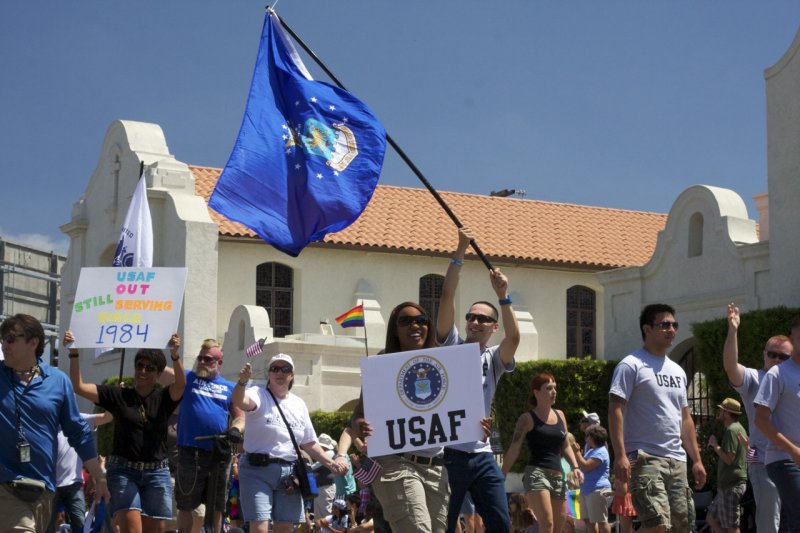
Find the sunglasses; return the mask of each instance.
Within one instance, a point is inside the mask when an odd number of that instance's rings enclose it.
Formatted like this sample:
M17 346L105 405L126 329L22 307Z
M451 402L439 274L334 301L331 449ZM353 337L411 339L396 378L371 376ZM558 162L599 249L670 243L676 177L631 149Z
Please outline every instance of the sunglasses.
M24 340L25 340L25 334L20 334L10 333L3 336L2 337L2 341L6 343L7 344L13 344L18 338Z
M140 362L135 365L135 367L137 371L154 372L158 370L158 368L154 365L149 364Z
M288 374L292 372L292 367L290 366L271 366L269 369L270 372L275 373L279 373Z
M767 354L770 359L780 359L781 361L785 361L789 359L791 355L786 353L773 351L767 351Z
M652 326L661 330L666 331L670 329L671 326L676 332L679 327L679 323L672 321L663 321L659 323L653 323Z
M476 321L480 324L492 324L498 321L493 317L486 315L474 313L467 313L465 317L467 323L474 321Z
M213 363L215 363L219 361L218 359L211 356L203 355L198 355L197 358L198 361L204 364Z
M396 322L398 326L402 327L406 327L412 324L416 324L421 326L427 324L429 320L427 316L423 314L419 315L413 316L408 315L402 316L398 316Z

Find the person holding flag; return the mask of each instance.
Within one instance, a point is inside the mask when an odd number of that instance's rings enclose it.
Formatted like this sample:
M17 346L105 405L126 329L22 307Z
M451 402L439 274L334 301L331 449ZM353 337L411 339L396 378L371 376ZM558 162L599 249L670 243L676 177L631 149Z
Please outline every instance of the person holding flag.
M499 345L488 347L489 339L499 328L497 307L485 300L472 303L466 315L465 339L460 338L455 323L455 296L466 251L474 237L472 230L463 226L458 233L458 246L448 268L443 285L436 327L436 334L439 344L447 346L451 345L476 342L480 346L483 374L483 396L486 417L490 416L492 401L499 381L505 372L512 372L515 366L514 356L520 341L519 328L508 293L508 278L498 269L490 270L490 281L501 309L504 337ZM455 445L445 449L444 458L448 473L451 493L449 507L447 532L454 532L465 494L469 493L474 501L477 513L482 517L487 531L500 532L509 530L510 519L505 491L505 479L493 456L489 440Z

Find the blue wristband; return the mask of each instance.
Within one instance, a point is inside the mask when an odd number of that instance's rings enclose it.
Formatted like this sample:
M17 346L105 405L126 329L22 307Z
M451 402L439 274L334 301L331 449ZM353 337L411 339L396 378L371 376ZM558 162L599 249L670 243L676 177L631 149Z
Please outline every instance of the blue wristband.
M512 304L512 300L510 296L506 296L508 297L499 300L499 303L501 306L508 305Z
M456 258L452 258L450 263L458 267L463 267L464 263L462 260Z

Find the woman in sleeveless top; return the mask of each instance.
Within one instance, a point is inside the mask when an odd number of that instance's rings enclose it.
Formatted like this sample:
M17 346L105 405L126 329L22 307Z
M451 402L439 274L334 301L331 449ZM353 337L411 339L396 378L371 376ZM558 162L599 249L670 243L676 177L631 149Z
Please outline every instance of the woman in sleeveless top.
M539 524L540 533L560 533L564 527L566 486L561 467L561 457L565 457L578 477L582 478L575 455L566 438L568 431L563 411L552 409L556 399L556 384L554 376L548 373L539 373L530 382L529 403L532 409L524 413L518 418L512 442L504 456L503 471L506 475L519 455L523 440L528 441L529 459L523 478L526 500L533 511Z

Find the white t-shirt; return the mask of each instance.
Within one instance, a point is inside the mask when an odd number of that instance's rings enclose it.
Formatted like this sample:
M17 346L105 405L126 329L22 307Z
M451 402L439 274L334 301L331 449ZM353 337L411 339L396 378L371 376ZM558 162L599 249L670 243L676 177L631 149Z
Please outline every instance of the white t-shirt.
M771 411L771 422L786 438L796 445L800 445L800 365L793 358L773 367L765 374L754 402L758 405L767 406ZM764 462L768 464L778 461L791 460L790 455L768 440Z
M271 457L292 461L297 460L297 455L287 429L275 403L264 387L249 387L245 393L256 406L254 410L245 413L244 450L249 453L258 453L267 454ZM290 392L284 399L278 399L280 406L294 433L297 442L300 447L318 439L310 419L306 403L300 398Z
M56 479L55 487L65 487L78 482L83 482L82 470L83 464L76 451L72 448L63 432L59 431L57 438ZM92 430L96 429L96 420L101 414L97 413L91 414L81 413L81 415Z
M652 455L686 462L686 455L681 442L682 409L688 406L687 395L687 380L684 370L676 363L665 356L661 357L650 354L644 348L640 348L620 361L614 370L610 393L627 401L624 413L624 442L627 453L641 450Z

